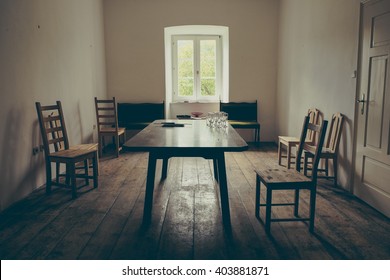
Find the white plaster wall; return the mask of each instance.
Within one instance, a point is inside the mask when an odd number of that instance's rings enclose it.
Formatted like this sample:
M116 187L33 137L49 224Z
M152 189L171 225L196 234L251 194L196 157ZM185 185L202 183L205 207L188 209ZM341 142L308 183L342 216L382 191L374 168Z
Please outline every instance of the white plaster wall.
M229 27L230 71L230 101L252 101L257 99L259 103L259 121L261 125L261 141L268 141L275 138L276 67L278 30L279 1L263 0L163 0L150 0L146 1L126 0L104 0L104 10L106 49L107 81L107 91L109 96L115 96L119 102L161 102L165 97L164 38L164 27L183 25L217 25ZM206 113L208 108L199 108L199 104L192 104L176 108L176 111L188 110L188 114L196 109Z
M342 134L340 149L339 165L340 183L345 189L350 189L352 174L353 128L355 104L356 78L351 77L357 68L359 21L360 0L293 0L282 0L280 4L279 54L277 92L277 123L279 135L299 136L304 116L309 108L316 107L324 114L325 119L329 119L334 112L341 112L347 117Z
M96 123L93 96L106 97L103 20L102 2L98 0L0 0L0 90L1 96L0 125L0 210L4 209L12 203L22 198L38 187L45 183L45 174L43 152L35 156L32 155L32 148L41 144L41 139L34 102L39 101L43 104L52 104L57 100L61 100L65 116L65 120L71 144L87 143L96 139L92 126Z

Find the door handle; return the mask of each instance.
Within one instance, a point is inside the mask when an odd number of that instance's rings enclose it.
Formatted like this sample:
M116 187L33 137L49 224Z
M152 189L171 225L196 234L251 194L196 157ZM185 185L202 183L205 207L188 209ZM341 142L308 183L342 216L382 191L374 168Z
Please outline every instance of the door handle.
M355 102L360 103L362 104L361 109L361 113L363 116L364 112L365 104L364 106L365 102L366 104L365 95L366 94L362 94L362 95L361 99L359 99Z

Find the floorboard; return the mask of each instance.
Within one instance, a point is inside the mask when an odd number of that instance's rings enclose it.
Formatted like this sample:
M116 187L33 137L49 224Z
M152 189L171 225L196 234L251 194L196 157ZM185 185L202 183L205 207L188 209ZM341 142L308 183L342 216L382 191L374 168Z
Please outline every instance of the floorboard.
M270 236L265 233L264 226L255 216L255 179L254 166L268 167L277 166L277 151L274 145L263 145L259 147L251 146L248 151L237 153L226 153L226 162L232 227L228 228L222 225L218 183L214 179L212 161L201 158L170 158L168 169L168 178L160 180L162 163L158 160L151 222L148 226L142 223L148 157L147 153L122 153L119 158L107 156L100 159L99 188L93 189L91 185L80 188L78 197L71 200L71 191L54 188L51 195L46 195L44 188L39 188L26 198L0 213L0 259L90 259L94 260L141 259L197 259L201 260L216 259L264 259L301 260L356 259L360 260L379 259L390 259L390 220L340 187L334 187L331 180L319 179L318 186L314 234L309 234L307 224L300 222L272 223ZM301 195L301 215L308 213L308 193L303 191ZM292 209L281 207L272 212L276 218L292 214ZM274 195L276 200L285 201L292 199L292 192L281 191ZM265 191L264 187L261 194L264 200Z

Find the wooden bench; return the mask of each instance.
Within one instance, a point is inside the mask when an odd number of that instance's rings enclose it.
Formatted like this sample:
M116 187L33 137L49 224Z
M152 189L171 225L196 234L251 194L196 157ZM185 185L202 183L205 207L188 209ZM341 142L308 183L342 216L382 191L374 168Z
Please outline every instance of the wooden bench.
M254 102L228 102L226 103L220 102L220 111L228 113L228 120L232 127L242 129L255 129L255 142L260 142L260 125L257 120L257 100Z
M155 120L160 119L164 119L165 115L164 102L160 103L118 103L118 123L120 127L124 127L128 130L132 130L143 129Z

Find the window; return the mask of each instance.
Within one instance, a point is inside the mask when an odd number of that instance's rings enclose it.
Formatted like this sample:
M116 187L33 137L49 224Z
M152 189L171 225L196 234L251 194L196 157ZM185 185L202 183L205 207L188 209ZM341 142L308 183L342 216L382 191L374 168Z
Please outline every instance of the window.
M229 102L229 28L225 26L203 25L186 25L182 26L164 27L165 64L165 111L166 117L176 116L177 112L182 110L182 105L185 101L192 102L215 104L221 100L224 102ZM215 97L209 97L205 94L204 98L197 99L202 94L193 90L196 88L201 88L201 79L196 80L196 76L192 75L194 80L193 84L193 89L191 97L180 96L174 93L179 90L177 82L174 85L174 81L178 81L178 72L175 74L173 70L178 67L173 63L178 59L174 57L174 41L184 37L191 38L193 44L193 48L196 54L197 43L195 37L199 38L218 38L216 45L218 53L218 47L220 53L216 55L217 59L216 64L216 71L214 77L216 92ZM209 78L208 83L212 83L212 75L203 74L203 84L206 85L207 77ZM196 64L195 60L191 60L193 64L193 74L196 74L197 69L195 69ZM172 102L177 104L171 107ZM205 87L204 92L207 91ZM195 81L198 81L197 85Z
M216 101L220 100L221 90L222 87L221 82L222 63L221 62L221 36L213 35L196 36L192 35L179 35L172 38L172 77L173 101Z

